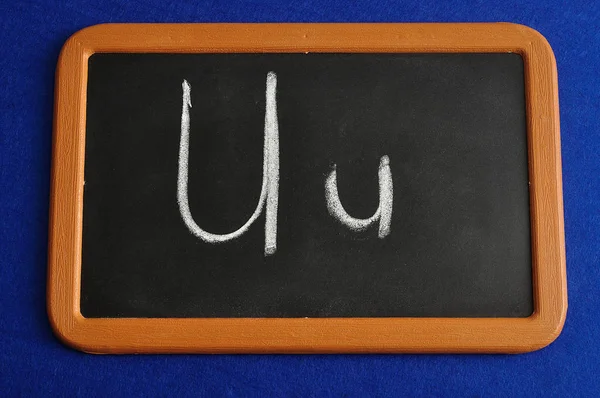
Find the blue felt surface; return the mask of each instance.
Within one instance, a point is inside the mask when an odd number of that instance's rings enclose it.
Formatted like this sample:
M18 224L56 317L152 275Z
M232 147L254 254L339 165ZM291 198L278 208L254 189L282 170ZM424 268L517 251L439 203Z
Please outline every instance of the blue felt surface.
M134 396L230 396L394 396L402 394L421 396L597 396L600 388L600 1L442 1L427 0L346 2L341 0L269 1L174 1L156 0L61 2L43 0L1 1L0 15L0 396L30 395ZM558 64L560 98L569 300L569 312L562 335L550 347L534 353L521 355L442 355L230 356L96 356L83 354L64 347L52 335L45 312L45 292L49 178L54 69L62 43L79 28L102 22L252 22L285 21L306 22L507 21L527 24L543 33L554 48Z

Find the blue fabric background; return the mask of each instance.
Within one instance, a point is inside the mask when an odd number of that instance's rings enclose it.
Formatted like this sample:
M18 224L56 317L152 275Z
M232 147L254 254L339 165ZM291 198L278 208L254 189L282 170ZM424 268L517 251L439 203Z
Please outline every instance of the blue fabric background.
M485 1L376 0L361 2L337 0L206 1L126 0L90 1L2 0L0 10L0 396L73 396L401 396L597 396L600 392L600 111L600 2L591 0L563 1L559 0L537 1L503 0ZM569 299L569 311L564 331L554 344L540 351L521 355L387 355L273 356L96 356L79 353L62 345L53 336L46 317L45 304L49 180L55 63L63 41L78 29L101 22L384 22L430 21L434 22L507 21L526 24L542 32L553 46L558 61Z

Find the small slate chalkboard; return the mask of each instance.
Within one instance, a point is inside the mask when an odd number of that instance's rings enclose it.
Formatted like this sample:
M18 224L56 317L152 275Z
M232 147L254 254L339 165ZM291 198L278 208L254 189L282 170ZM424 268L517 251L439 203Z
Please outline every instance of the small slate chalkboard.
M543 296L539 286L554 286L542 269L560 273L564 271L564 254L556 148L541 148L541 134L558 137L558 124L544 131L535 125L537 111L544 120L553 118L556 80L550 52L535 52L543 39L526 28L513 25L488 25L484 33L497 39L481 43L482 30L470 24L473 34L442 46L438 39L408 46L400 37L423 34L421 25L352 25L348 26L306 25L142 26L107 25L78 33L77 41L90 49L70 64L73 48L67 43L59 65L57 100L59 112L67 106L61 83L82 95L80 114L74 114L80 130L75 174L82 185L69 188L78 201L75 230L78 234L71 264L55 262L52 240L49 299L57 301L58 268L73 276L67 301L84 327L78 344L88 351L119 352L312 351L316 340L317 351L475 351L479 350L520 351L548 344L561 328L533 333L547 301L563 300L564 278L558 278L558 297ZM232 333L228 322L251 329L259 319L292 327L300 321L313 332L311 343L294 334L282 337L279 327L261 326L263 340ZM500 328L522 325L532 331L524 343L508 342L475 336L502 320ZM369 335L396 327L400 336L413 326L431 327L420 346L396 336L373 343ZM183 328L231 333L229 340L186 340L175 333ZM54 173L58 177L67 165L58 159L67 131L61 129L61 114L57 114ZM560 239L558 247L543 246L537 218L558 221L548 236ZM149 326L148 338L162 337L162 342L137 343L121 326ZM317 336L332 328L341 333L339 345ZM54 211L60 211L61 180L54 178ZM197 45L185 30L219 34L229 39L200 35ZM547 315L562 325L566 303ZM554 263L541 265L539 250L553 251ZM353 35L355 30L372 35L370 48ZM344 333L351 327L362 329L363 342ZM69 67L73 77L84 71L82 80L60 81ZM537 61L548 70L534 77L530 70ZM450 25L427 28L440 37ZM344 29L346 39L336 45L336 29ZM550 210L539 204L540 194L550 198ZM462 338L435 335L449 332L456 327ZM535 172L550 173L548 187ZM383 38L396 34L394 49ZM554 157L545 160L540 152L549 150ZM115 37L126 38L124 44L111 44ZM291 39L301 33L306 44ZM96 335L111 329L108 338ZM244 33L255 39L238 39Z

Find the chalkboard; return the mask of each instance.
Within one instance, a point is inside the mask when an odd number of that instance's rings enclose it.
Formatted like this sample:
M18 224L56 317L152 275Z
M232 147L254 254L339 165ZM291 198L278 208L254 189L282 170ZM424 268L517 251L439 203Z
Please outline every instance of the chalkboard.
M529 317L533 311L527 134L523 57L509 53L385 54L381 53L175 54L95 53L88 61L80 312L87 318L120 317L144 318L327 317ZM239 229L255 212L259 216L238 236L220 243L198 237L194 225L216 238ZM269 175L262 200L263 172Z
M97 353L341 353L456 352L517 353L543 348L560 335L567 311L566 278L556 63L550 45L538 32L521 25L501 23L466 24L105 24L82 29L65 43L57 64L50 206L47 303L50 323L59 339L78 350Z

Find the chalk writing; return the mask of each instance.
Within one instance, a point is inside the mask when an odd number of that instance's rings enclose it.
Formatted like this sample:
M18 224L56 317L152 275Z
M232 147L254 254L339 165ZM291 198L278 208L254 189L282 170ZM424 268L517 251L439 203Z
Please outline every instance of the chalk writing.
M277 78L275 73L269 72L266 79L266 103L263 152L263 171L261 192L257 206L253 213L243 226L235 231L227 234L213 234L202 229L194 220L190 210L188 196L188 168L189 156L190 122L189 108L192 107L191 96L191 86L185 79L182 84L183 94L183 100L181 122L181 133L179 153L177 192L177 199L181 216L190 232L205 242L210 243L220 243L233 240L244 234L262 213L266 206L265 225L265 255L270 255L276 252L277 244L277 224L279 177L279 136L277 114L276 94Z
M183 91L177 189L177 199L181 216L190 232L205 242L213 244L231 241L243 235L257 219L265 208L265 241L264 252L267 256L275 253L277 248L277 223L279 184L279 132L276 95L277 77L274 72L268 72L266 79L266 99L264 131L262 187L257 206L248 220L236 231L226 234L216 234L205 231L195 222L191 213L188 196L188 174L190 130L191 86L185 79L182 84ZM325 196L328 213L343 225L356 232L362 231L379 221L379 238L383 238L390 234L390 229L393 205L393 184L389 156L381 156L378 174L379 180L379 206L371 217L364 219L354 218L347 213L340 200L337 185L337 172L335 164L325 180Z
M378 175L379 179L379 204L377 209L371 217L364 219L353 218L345 210L339 198L337 183L337 172L335 163L325 181L325 194L327 206L330 215L353 231L359 232L364 230L379 220L379 238L385 238L390 232L390 228L393 204L393 185L391 172L389 164L389 156L383 156L380 160Z

